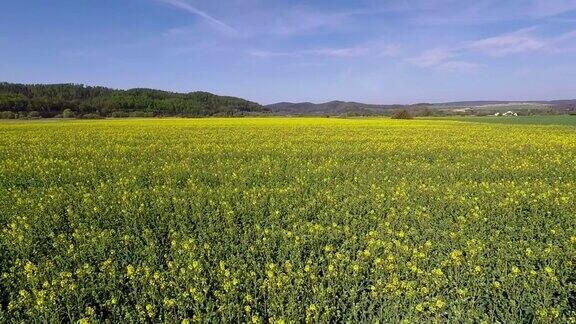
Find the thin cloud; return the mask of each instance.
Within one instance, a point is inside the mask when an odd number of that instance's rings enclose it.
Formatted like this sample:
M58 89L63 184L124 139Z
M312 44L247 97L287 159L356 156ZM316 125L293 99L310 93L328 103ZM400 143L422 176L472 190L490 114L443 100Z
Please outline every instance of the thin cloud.
M534 0L533 7L533 15L538 17L542 17L553 16L562 14L573 11L576 11L576 1L572 0Z
M471 42L467 47L474 51L478 51L487 55L496 57L519 53L539 51L548 47L547 41L543 39L534 36L529 33L533 30L533 28L519 30L514 32Z
M436 48L437 49L426 50L419 56L407 59L408 62L417 66L422 67L434 67L439 65L447 61L456 56L454 52L446 49Z
M572 0L520 0L512 1L490 0L467 1L449 0L415 0L410 2L409 11L416 13L410 20L413 24L422 25L481 25L490 23L529 19L548 19L572 12L576 11L576 1Z
M295 58L299 57L312 56L346 58L353 58L370 56L375 58L390 57L398 57L402 50L401 46L398 44L392 44L381 41L373 41L362 44L356 46L348 47L322 48L302 50L286 51L253 50L248 52L249 55L261 58L288 57Z
M216 18L201 10L182 0L158 0L164 3L168 4L176 8L186 11L199 17L203 19L218 30L228 35L233 36L239 36L239 31L227 24L221 20Z
M318 56L327 57L346 58L357 57L366 55L370 49L363 47L350 47L348 48L324 48L308 50L304 50L284 52L278 52L262 50L255 50L249 51L249 55L260 58L264 58L287 57L292 58L308 56Z
M540 52L553 53L561 53L570 51L574 49L573 41L576 36L576 31L572 31L555 37L543 37L534 35L535 28L525 28L517 31L483 39L471 42L465 45L466 49L479 52L492 57L500 57L515 54Z
M440 48L428 50L420 55L406 60L409 63L422 68L429 68L446 72L469 72L476 71L480 66L480 64L456 59L459 55L455 50Z
M576 51L576 42L574 41L576 38L576 30L570 32L568 32L553 39L552 38L551 44L555 47L555 51L559 53L573 52Z
M436 66L436 69L449 72L472 72L478 70L481 66L480 64L472 62L462 61L446 61Z
M399 57L402 52L402 48L400 45L396 44L391 44L383 47L384 48L379 49L379 52L378 56L383 57Z
M313 54L330 57L357 57L362 56L367 54L369 50L368 48L360 47L353 47L351 48L329 48L314 50Z
M247 53L251 56L259 58L263 58L284 57L289 57L294 55L294 53L286 52L275 52L264 50L252 50Z
M444 71L475 71L483 65L472 62L461 60L463 56L474 53L478 53L490 57L498 58L506 56L529 53L545 53L554 54L571 52L576 51L576 46L573 45L576 38L576 30L559 35L555 37L542 37L534 34L536 27L517 30L513 32L462 43L456 46L448 48L436 48L424 51L420 55L406 59L406 62L422 68L429 68L438 69Z
M321 31L335 30L341 28L349 21L351 14L346 12L337 13L313 11L307 8L301 7L296 7L285 11L280 16L276 18L271 27L268 31L273 34L286 35L295 35L305 33L313 33Z
M259 21L259 25L265 25L266 33L280 35L290 36L314 34L319 33L345 31L349 31L355 28L357 19L361 17L372 16L387 13L401 11L395 3L377 6L379 7L359 7L346 10L336 11L328 11L316 10L308 6L299 5L288 8L276 13L268 14L269 17L273 17L271 21L265 22Z

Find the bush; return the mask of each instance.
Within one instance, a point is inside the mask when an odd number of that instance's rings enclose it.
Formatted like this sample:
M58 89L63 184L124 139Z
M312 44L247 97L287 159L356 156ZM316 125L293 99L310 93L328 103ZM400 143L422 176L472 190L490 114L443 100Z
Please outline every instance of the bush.
M137 111L133 111L129 113L129 117L152 117L155 115L151 112Z
M29 118L36 119L41 117L39 112L37 111L32 111L28 113L27 117Z
M397 111L390 117L393 119L412 119L414 118L412 114L407 110L399 110L401 111Z
M111 117L116 118L120 118L127 117L129 116L127 112L121 111L114 111L111 113Z
M65 109L62 113L62 118L73 118L75 117L75 113L70 109Z
M15 119L16 117L16 116L13 112L9 111L4 111L0 112L0 119Z
M95 113L88 113L90 114L86 114L82 115L82 118L85 119L100 119L104 118L100 115Z

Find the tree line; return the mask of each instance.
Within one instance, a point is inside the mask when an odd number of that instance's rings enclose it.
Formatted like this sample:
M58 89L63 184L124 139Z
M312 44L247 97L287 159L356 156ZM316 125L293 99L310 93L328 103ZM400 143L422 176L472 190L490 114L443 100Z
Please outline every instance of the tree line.
M105 117L133 117L178 116L197 117L206 116L232 116L267 113L268 109L256 103L235 97L220 96L205 92L176 93L158 90L141 88L126 90L119 90L96 86L87 86L79 84L18 84L2 82L0 86L0 118L32 118L41 117L45 118L60 117L98 118Z

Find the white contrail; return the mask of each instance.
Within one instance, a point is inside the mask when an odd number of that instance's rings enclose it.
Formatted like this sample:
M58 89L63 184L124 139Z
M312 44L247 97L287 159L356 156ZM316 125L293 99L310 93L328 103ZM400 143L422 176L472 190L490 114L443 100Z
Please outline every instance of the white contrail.
M239 31L234 28L220 20L197 8L182 0L159 0L162 2L166 3L175 7L181 9L198 16L204 19L214 26L230 35L238 35Z

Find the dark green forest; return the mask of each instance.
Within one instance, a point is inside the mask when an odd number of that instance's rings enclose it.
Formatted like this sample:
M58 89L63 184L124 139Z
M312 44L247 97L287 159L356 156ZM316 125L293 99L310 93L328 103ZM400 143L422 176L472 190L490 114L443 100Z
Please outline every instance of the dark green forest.
M102 87L97 87L74 84L52 84L48 85L34 84L17 84L2 82L0 86L0 118L35 118L70 117L87 118L121 117L183 116L188 117L215 116L234 116L267 113L269 110L259 104L242 99L233 97L220 96L205 92L178 93L142 88L126 90L119 90Z

